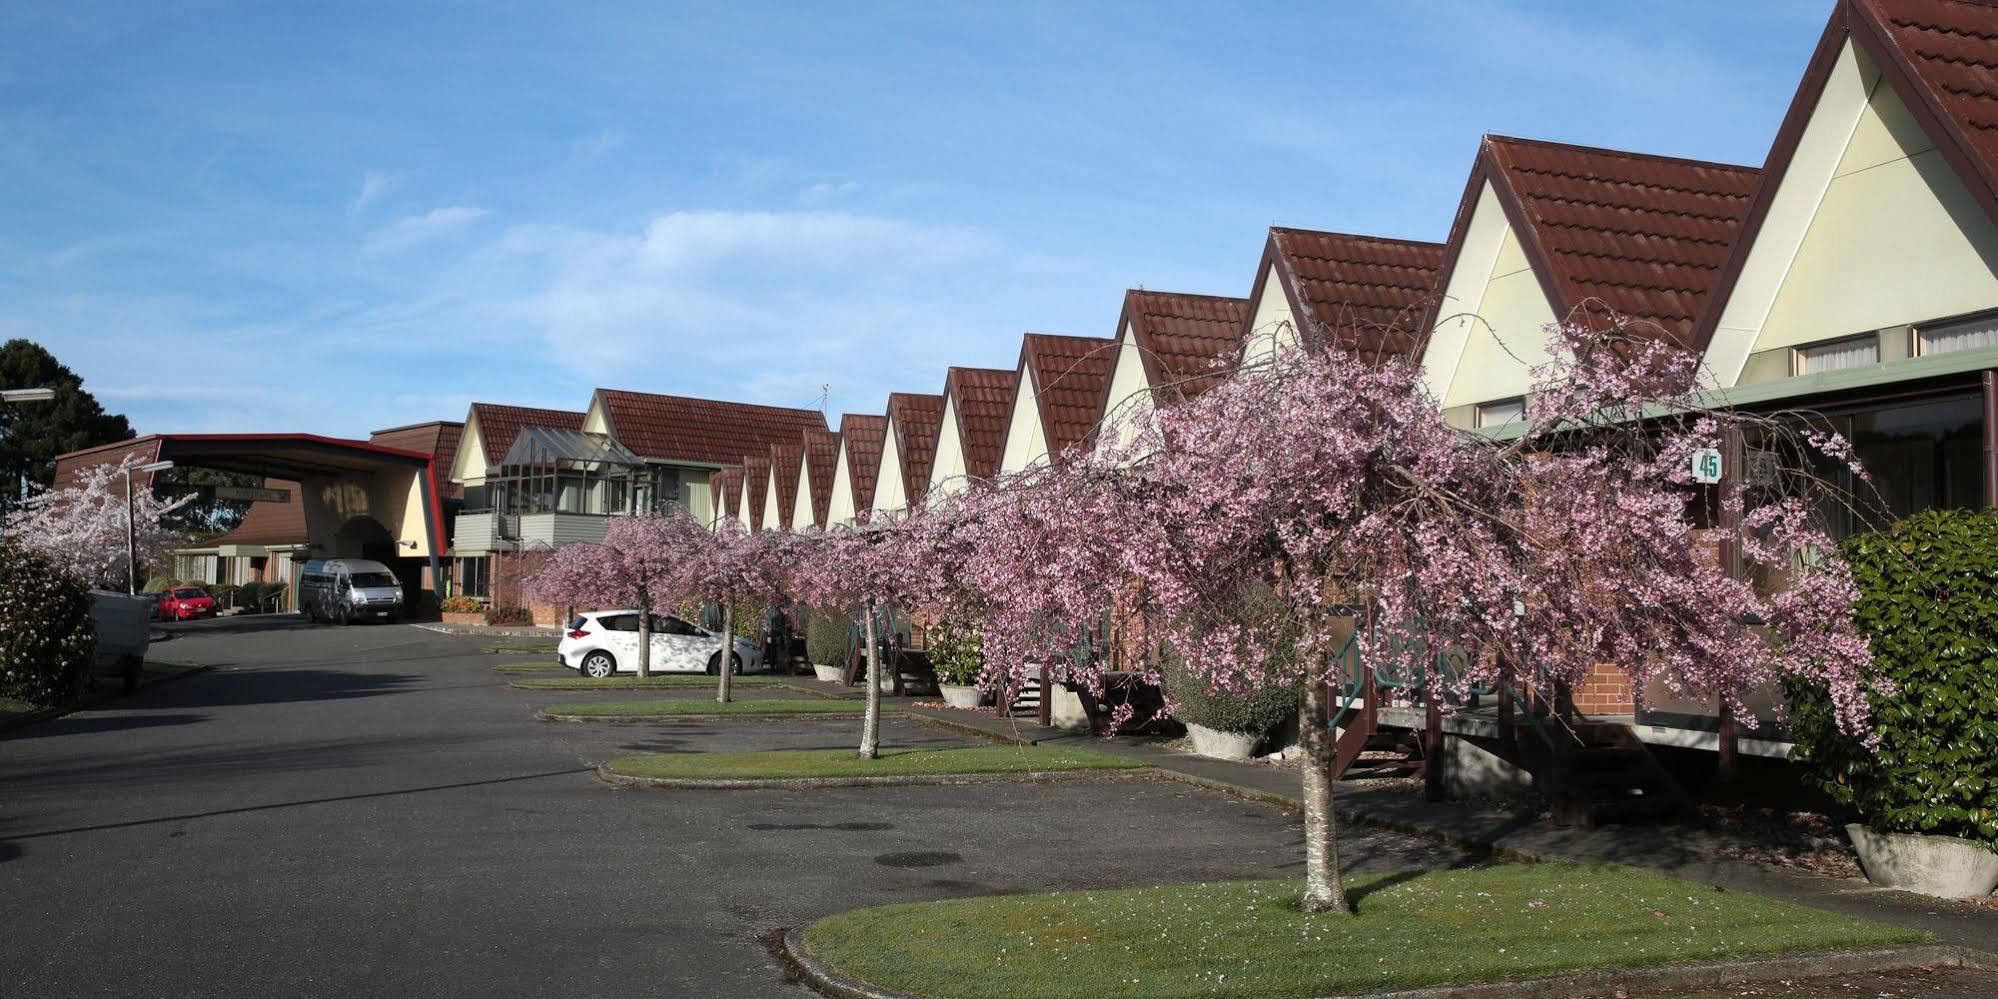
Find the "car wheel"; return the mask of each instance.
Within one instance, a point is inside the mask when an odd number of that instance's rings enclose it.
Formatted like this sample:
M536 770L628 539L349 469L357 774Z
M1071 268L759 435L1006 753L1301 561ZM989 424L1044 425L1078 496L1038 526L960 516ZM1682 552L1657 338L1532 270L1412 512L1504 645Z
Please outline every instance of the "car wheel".
M589 653L585 656L579 669L582 676L593 678L609 678L616 672L616 664L614 659L609 653L600 650Z
M720 655L718 651L710 655L707 665L707 675L719 676L719 665ZM743 662L740 654L732 652L730 656L731 662L731 672L736 675L741 675L744 670Z

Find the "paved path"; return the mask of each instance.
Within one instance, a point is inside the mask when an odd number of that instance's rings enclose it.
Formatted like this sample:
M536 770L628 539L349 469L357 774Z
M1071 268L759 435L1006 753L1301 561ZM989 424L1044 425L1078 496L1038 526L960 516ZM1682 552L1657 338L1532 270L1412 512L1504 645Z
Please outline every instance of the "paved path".
M1016 891L1295 874L1302 860L1298 826L1281 810L1162 781L804 792L653 792L612 790L591 776L596 763L626 752L853 745L857 722L684 722L650 727L536 724L531 710L576 694L511 690L476 641L403 626L313 627L281 617L185 625L156 655L217 664L214 670L0 738L0 996L664 995L709 996L801 995L759 939L774 931L857 906ZM1341 843L1356 869L1389 870L1461 862L1466 853L1414 837L1371 831ZM891 744L948 744L957 738L929 725L889 721Z

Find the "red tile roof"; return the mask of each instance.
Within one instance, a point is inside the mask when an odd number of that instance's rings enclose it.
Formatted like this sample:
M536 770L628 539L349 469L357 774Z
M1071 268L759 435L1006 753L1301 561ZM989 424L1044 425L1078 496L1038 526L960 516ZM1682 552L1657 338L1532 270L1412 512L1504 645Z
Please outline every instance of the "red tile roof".
M1867 55L1993 223L1998 223L1998 5L1967 0L1841 0L1833 11L1764 164L1761 179L1729 257L1711 291L1691 342L1701 349L1707 345L1828 80L1848 39Z
M445 498L457 499L462 497L463 485L449 482L448 478L461 440L464 424L456 421L432 421L411 425L374 431L368 440L372 443L431 455L438 482L445 491Z
M1315 347L1330 342L1374 360L1407 355L1419 349L1424 314L1434 294L1445 248L1441 244L1272 226L1257 276L1260 295L1262 278L1274 267L1306 342ZM1253 320L1253 303L1245 309L1245 324Z
M1130 327L1149 382L1156 391L1174 399L1198 394L1225 376L1225 361L1237 353L1249 314L1248 299L1128 289L1116 333L1120 336ZM1110 385L1105 381L1106 402Z
M728 519L738 519L742 494L743 470L740 466L721 469L711 479L711 489L717 505L717 516Z
M756 531L763 529L763 519L769 490L771 461L768 455L744 455L742 461L744 492L743 501L747 512L750 529Z
M973 478L989 478L998 472L1018 374L1015 369L986 369L951 367L947 375L945 394L954 404L958 432L965 457L967 474Z
M829 431L809 429L804 432L802 440L802 469L808 477L807 485L814 526L825 527L828 521L833 480L837 467L841 445L841 434Z
M1489 179L1557 316L1586 315L1596 301L1635 321L1635 331L1660 333L1676 343L1697 347L1695 327L1749 209L1759 173L1756 168L1487 135L1452 232L1452 259L1461 243L1484 180Z
M252 502L237 527L209 543L213 545L301 545L308 541L307 526L299 485L294 482L265 478L262 487L290 494L290 501L285 503ZM375 441L390 446L402 446L382 441Z
M839 435L843 443L843 453L849 475L854 507L857 512L871 509L882 458L888 421L888 417L848 413L842 417Z
M585 418L585 413L475 402L471 405L467 423L476 421L487 468L497 468L524 426L538 426L580 431Z
M1116 343L1114 339L1030 333L1023 338L1020 368L1031 381L1032 390L1050 456L1059 459L1069 448L1084 445L1092 438L1101 414L1105 389L1114 367ZM1010 434L1011 418L1007 419L1006 434ZM1001 439L1002 456L1005 441Z
M611 435L640 457L703 464L727 465L739 461L742 456L773 444L797 442L805 429L827 430L824 415L818 411L605 389L598 389L597 397L607 414Z
M913 505L926 495L938 441L945 398L941 395L910 393L894 393L889 396L887 411L898 445L898 458L905 499Z
M129 440L58 454L51 489L77 488L83 484L82 471L102 464L108 464L115 467L131 457L140 465L157 461L164 441L159 435L146 435ZM151 486L154 473L134 473L133 478L135 485Z
M778 521L776 525L767 525L789 530L794 528L794 516L799 477L803 461L803 448L801 444L771 444L769 457L770 477L776 498Z

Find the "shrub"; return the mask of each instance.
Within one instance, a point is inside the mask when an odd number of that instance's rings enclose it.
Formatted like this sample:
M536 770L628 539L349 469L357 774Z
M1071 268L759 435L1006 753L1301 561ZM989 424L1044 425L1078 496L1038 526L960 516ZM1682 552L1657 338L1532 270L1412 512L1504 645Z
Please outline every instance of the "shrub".
M266 584L258 581L250 581L235 588L234 597L238 606L251 610L261 609L261 599L266 589Z
M1161 649L1160 658L1164 673L1166 693L1174 705L1173 716L1182 722L1220 731L1266 736L1296 716L1298 710L1299 690L1295 685L1271 686L1240 696L1212 689L1206 680L1191 673L1176 650L1166 647Z
M259 600L258 609L271 608L282 608L288 598L289 584L285 582L266 582L257 594Z
M218 607L227 607L236 606L236 599L240 591L240 587L230 584L217 584L205 587L206 592L215 602ZM253 587L257 584L247 584Z
M453 596L443 600L440 605L441 612L448 613L477 613L483 611L485 607L484 603L477 598L465 596Z
M184 585L195 585L190 581L182 581L166 575L155 575L148 577L141 589L141 593L148 594L162 593L167 590Z
M812 608L809 612L809 621L806 631L806 645L808 658L815 664L828 665L844 665L849 649L849 639L855 616L849 612L830 608Z
M486 610L484 622L488 625L531 625L533 621L532 613L526 608L518 606L494 606Z
M89 590L44 555L0 541L0 694L43 705L60 704L77 694L92 670L97 646Z
M939 683L958 685L972 685L977 683L985 665L982 630L975 624L948 620L928 629L928 652Z
M1786 683L1791 702L1789 722L1797 757L1809 760L1817 783L1836 801L1854 808L1873 830L1962 837L1998 847L1998 516L1975 511L1931 511L1903 520L1888 531L1852 537L1841 546L1861 592L1855 621L1869 638L1879 671L1898 688L1892 697L1870 694L1877 751L1838 730L1826 688L1796 681Z

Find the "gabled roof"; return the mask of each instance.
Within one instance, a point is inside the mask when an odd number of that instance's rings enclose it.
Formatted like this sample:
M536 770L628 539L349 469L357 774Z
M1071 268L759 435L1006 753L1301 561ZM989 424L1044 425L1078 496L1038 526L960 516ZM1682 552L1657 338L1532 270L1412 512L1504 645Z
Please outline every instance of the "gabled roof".
M914 393L892 393L888 399L887 418L896 436L900 469L896 472L902 477L903 495L910 503L918 502L926 492L936 452L944 407L944 396Z
M801 467L808 475L808 498L811 506L813 523L823 528L828 523L833 481L837 468L841 443L840 433L817 429L809 429L803 432L801 448Z
M1273 267L1306 344L1316 350L1331 342L1373 360L1408 355L1419 350L1423 316L1433 297L1445 247L1434 243L1272 226L1256 276L1256 296L1267 293L1263 280ZM1257 312L1254 298L1245 307L1241 339L1257 331L1245 329Z
M265 478L261 487L288 493L289 501L278 503L254 502L249 505L241 522L232 530L205 544L212 545L298 545L308 542L308 530L297 482Z
M476 402L471 404L468 422L477 421L485 464L489 467L496 467L510 448L519 432L525 426L542 426L570 430L582 430L585 413ZM449 469L449 464L439 466Z
M1697 350L1696 323L1745 218L1758 176L1757 168L1540 141L1485 135L1452 230L1444 274L1455 266L1484 186L1489 182L1557 318L1568 318L1595 300L1636 322L1634 332L1650 331ZM1432 302L1422 328L1434 326L1441 304Z
M438 470L439 484L449 498L462 498L462 484L446 481L453 466L464 428L463 422L439 420L379 430L371 433L369 440L373 443L433 455L434 467Z
M754 531L761 530L770 486L771 458L767 455L757 455L745 454L742 458L742 477L744 492L743 501L750 529Z
M1237 354L1249 316L1248 299L1128 289L1115 333L1120 336L1127 327L1131 330L1148 382L1156 391L1174 399L1192 397L1225 377L1226 368L1220 362ZM1108 378L1103 387L1105 406L1112 387Z
M787 530L794 529L794 513L804 450L800 443L785 444L771 444L769 455L769 476L775 496L778 523L774 526Z
M738 519L743 491L743 469L739 466L719 470L711 479L711 489L715 499L718 518Z
M1998 4L1968 0L1840 0L1833 12L1777 134L1736 241L1713 286L1709 307L1702 311L1694 343L1703 349L1711 340L1727 300L1734 289L1848 37L1873 62L1989 218L1998 225Z
M1116 343L1115 339L1034 333L1027 333L1023 339L1020 361L1022 375L1029 380L1051 461L1058 458L1070 447L1091 439L1102 413L1105 392L1114 368ZM1004 434L1010 435L1011 418L1006 421ZM1005 439L1002 435L1000 455L1004 454Z
M958 433L965 457L967 475L973 478L989 478L997 473L1002 455L1018 373L1015 369L987 369L952 367L948 370L944 395L953 403ZM920 490L911 497L923 495Z
M854 510L861 511L871 510L883 452L888 422L888 417L848 413L842 417L839 433L849 477Z
M787 408L598 388L595 398L605 415L610 433L643 458L723 466L738 461L741 455L777 443L795 443L805 429L827 430L824 415L816 410Z

